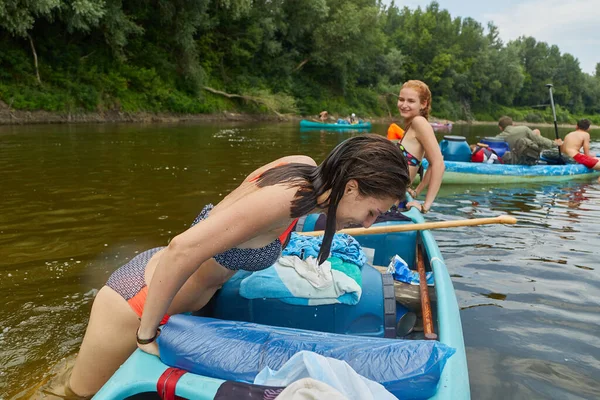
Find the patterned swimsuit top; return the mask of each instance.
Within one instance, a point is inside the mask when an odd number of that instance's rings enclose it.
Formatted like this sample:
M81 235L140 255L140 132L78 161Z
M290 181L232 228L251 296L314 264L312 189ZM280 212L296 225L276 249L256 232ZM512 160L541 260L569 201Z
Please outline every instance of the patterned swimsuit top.
M399 148L406 159L409 166L417 167L421 167L422 160L420 160L406 150L401 141L398 144Z
M406 150L402 144L399 144L399 148L402 152L402 153L405 157L409 166L419 167L421 165L422 161L416 158L416 157Z
M213 257L219 264L228 269L233 270L259 271L267 268L271 266L277 261L281 254L282 249L286 246L297 222L296 218L281 236L272 242L261 248L232 248L216 255ZM211 204L207 204L202 210L192 224L192 226L209 217L210 211L215 207Z
M288 228L277 239L265 246L260 248L233 248L225 251L214 256L214 259L221 265L230 270L236 270L257 271L268 268L276 262L280 256L282 249L286 246L293 231L298 221L297 217ZM204 219L208 218L209 212L215 207L211 204L207 204L202 210L192 224L192 226ZM255 183L262 174L262 173L248 180ZM287 164L288 163L279 163L275 167Z

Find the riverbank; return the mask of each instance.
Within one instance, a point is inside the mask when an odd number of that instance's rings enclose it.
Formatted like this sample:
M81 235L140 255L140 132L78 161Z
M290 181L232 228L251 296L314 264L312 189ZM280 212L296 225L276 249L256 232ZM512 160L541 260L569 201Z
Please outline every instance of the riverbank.
M282 121L300 119L300 117L284 115L268 114L252 114L227 112L208 114L187 114L165 113L135 112L124 112L116 110L111 110L100 112L84 112L74 113L52 112L42 110L32 111L11 109L6 103L0 101L0 125L50 124L102 123L157 123L205 121Z
M124 112L116 110L109 110L101 112L83 112L75 113L53 112L41 110L33 111L15 110L0 100L0 125L52 124L104 123L161 123L230 121L253 122L268 121L275 122L298 121L302 119L313 119L309 117L292 114L257 114L226 112L207 114L187 114L165 113L135 112ZM452 121L432 117L429 121L443 123L450 122L456 125L497 125L497 121ZM377 124L402 123L401 118L375 117L365 119ZM529 126L552 127L554 124L544 123L538 123L516 122L516 125L525 124ZM559 124L560 127L573 128L575 124ZM591 125L593 129L600 128L600 126Z

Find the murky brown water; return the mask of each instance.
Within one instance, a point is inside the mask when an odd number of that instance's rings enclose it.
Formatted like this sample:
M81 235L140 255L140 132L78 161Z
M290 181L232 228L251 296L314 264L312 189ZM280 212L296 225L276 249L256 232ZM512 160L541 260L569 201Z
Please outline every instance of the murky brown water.
M0 399L9 399L36 386L48 378L51 367L78 350L94 295L112 271L142 250L167 243L169 239L186 228L206 202L216 202L253 169L282 155L302 153L321 161L332 147L353 133L300 132L296 124L235 124L178 125L97 125L0 127L0 344ZM489 187L479 185L443 187L428 219L441 220L511 214L521 221L515 226L488 226L436 231L435 235L453 277L462 313L473 399L530 399L539 398L588 399L600 397L600 275L597 257L600 240L600 186L594 180L571 183ZM470 142L497 132L495 126L457 126L452 133L467 136ZM592 132L595 150L600 152L600 132ZM546 136L553 137L552 127L541 129ZM384 134L386 126L375 126L374 131Z

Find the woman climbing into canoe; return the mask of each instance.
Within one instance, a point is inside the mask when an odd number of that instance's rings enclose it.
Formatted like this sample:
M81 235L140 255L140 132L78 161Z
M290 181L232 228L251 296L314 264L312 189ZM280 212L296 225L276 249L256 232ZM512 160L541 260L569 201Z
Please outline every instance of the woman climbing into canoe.
M90 396L97 392L137 347L150 354L158 355L157 337L159 325L165 323L170 315L200 310L221 286L239 269L254 271L268 268L277 260L298 217L314 212L326 212L328 216L326 230L318 258L321 263L327 258L335 231L351 224L359 224L369 228L378 216L403 197L410 180L406 161L397 146L379 135L360 135L340 143L319 166L308 156L290 156L279 159L255 170L234 190L215 206L205 206L190 228L173 238L168 246L145 251L113 273L94 301L89 322L69 383L65 389L71 395Z
M421 81L415 80L409 80L403 84L399 94L397 106L400 113L404 120L406 132L398 145L408 162L411 182L414 181L423 159L426 154L429 165L424 176L416 190L408 189L411 196L415 198L426 188L428 188L425 200L422 204L415 201L408 202L406 207L418 206L421 212L425 213L429 211L440 188L445 168L442 155L432 127L428 121L429 113L431 109L431 93L427 85Z

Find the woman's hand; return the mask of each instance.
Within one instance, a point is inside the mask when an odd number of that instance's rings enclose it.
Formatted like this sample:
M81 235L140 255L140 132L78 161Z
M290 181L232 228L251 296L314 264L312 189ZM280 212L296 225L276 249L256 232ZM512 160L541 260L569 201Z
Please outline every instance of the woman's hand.
M422 214L426 214L429 210L429 208L425 208L425 206L421 203L417 201L411 201L406 204L407 211L411 209L409 208L416 207Z
M158 357L160 357L158 345L156 341L151 342L153 343L145 344L137 344L138 348L143 351L149 354L154 355Z
M158 337L161 332L158 328L154 337L146 339L138 337L138 333L136 333L136 337L137 347L141 350L147 353L155 356L160 357L159 350L157 342Z
M414 199L416 199L418 196L417 192L413 189L412 188L408 188L407 191L410 196Z
M420 202L416 201L411 201L406 204L407 211L408 209L409 211L412 207L416 207L421 213L422 209L422 205Z

